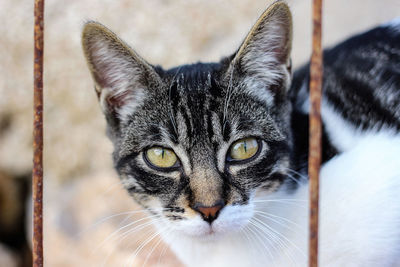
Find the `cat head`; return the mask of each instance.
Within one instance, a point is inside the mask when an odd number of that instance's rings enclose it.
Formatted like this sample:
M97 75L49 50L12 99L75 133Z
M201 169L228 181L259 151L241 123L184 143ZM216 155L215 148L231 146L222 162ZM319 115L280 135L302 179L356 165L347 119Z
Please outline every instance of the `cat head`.
M290 163L291 140L290 121L291 106L287 97L291 76L290 56L292 33L292 23L290 11L284 2L276 2L264 12L253 27L236 53L216 63L186 65L167 70L149 64L112 32L99 23L90 22L85 25L82 37L83 49L95 83L96 92L108 123L108 133L114 145L113 157L115 166L126 189L135 200L159 218L159 223L190 236L206 236L237 230L246 225L253 214L253 202L258 194L267 194L277 189L285 182L287 169Z

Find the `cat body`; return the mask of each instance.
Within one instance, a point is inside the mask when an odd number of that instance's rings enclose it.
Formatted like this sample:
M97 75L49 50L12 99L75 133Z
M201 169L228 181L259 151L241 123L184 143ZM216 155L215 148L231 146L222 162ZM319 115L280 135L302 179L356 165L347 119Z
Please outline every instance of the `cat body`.
M337 156L323 165L321 170L320 209L320 231L319 260L320 266L400 266L399 220L400 216L400 203L396 201L400 186L400 159L396 156L400 151L400 137L389 134L374 135L363 136L352 149ZM263 202L255 204L255 217L258 222L268 224L269 234L261 233L257 228L245 231L245 235L239 234L216 240L199 241L183 237L172 237L167 240L177 255L189 266L307 266L308 224L308 201L308 186L305 182L293 193L288 193L287 189L282 189L268 196L254 199L267 201L268 206Z
M113 33L100 24L93 22L86 24L82 39L84 52L94 79L97 94L108 123L108 134L114 145L114 163L122 182L132 197L149 211L160 234L184 263L189 266L303 266L307 265L308 194L307 171L308 145L308 75L307 66L296 72L292 81L290 57L292 31L290 11L284 2L278 1L269 7L258 20L236 53L218 63L185 65L168 70L150 65ZM400 26L394 22L351 39L326 52L322 109L323 129L323 163L321 171L320 266L400 266L400 202L395 198L400 189L400 72Z

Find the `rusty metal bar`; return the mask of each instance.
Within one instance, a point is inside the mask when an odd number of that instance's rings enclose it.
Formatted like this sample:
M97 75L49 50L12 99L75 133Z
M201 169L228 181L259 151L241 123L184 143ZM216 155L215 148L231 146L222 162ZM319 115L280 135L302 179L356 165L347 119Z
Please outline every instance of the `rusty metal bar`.
M308 168L310 192L309 193L310 206L309 223L309 267L318 267L318 238L319 206L319 174L321 158L321 116L320 112L323 69L322 44L321 45L322 35L322 0L313 0L313 10L312 15L313 27L312 48L312 52L310 68L310 111L309 118L310 122L309 135L309 161Z
M44 38L44 0L35 0L34 3L34 101L34 123L33 134L34 138L33 149L33 172L32 176L33 204L33 267L43 267L43 160L43 79L43 60Z

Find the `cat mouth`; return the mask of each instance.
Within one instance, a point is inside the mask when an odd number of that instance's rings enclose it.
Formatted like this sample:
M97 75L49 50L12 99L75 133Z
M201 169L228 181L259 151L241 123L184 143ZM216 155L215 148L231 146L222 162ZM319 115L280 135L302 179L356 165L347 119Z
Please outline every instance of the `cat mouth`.
M241 229L240 227L236 228L237 227L231 228L221 227L221 225L218 225L213 223L207 227L200 230L196 233L193 236L193 237L201 239L205 241L208 241L217 239L234 233L240 230Z
M215 236L221 234L221 233L217 230L211 225L210 225L205 229L203 229L194 235L199 237L201 238L204 237L210 237Z
M212 226L210 226L209 231L204 234L206 236L210 236L218 234Z
M185 234L193 238L194 238L205 241L209 241L219 237L223 236L228 233L227 232L220 229L211 224L212 225L208 224L210 225L199 227L197 230L193 231L184 231Z
M226 235L226 231L225 233L217 230L215 229L210 225L208 229L205 231L195 236L195 238L205 242L211 242L214 240L221 238L221 237Z

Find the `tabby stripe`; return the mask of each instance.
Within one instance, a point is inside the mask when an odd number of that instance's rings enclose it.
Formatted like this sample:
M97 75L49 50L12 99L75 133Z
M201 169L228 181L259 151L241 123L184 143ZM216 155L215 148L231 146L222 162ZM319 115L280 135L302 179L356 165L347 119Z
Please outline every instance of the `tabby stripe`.
M115 169L116 167L117 171L129 163L136 157L139 155L139 152L134 152L121 158L117 160L116 164L115 165Z

